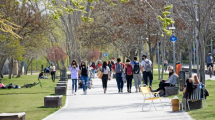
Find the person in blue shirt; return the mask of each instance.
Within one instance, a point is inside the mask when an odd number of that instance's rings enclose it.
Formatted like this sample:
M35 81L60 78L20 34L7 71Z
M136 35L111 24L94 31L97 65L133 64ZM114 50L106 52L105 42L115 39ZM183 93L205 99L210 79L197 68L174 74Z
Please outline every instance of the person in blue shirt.
M208 53L208 56L206 57L207 67L207 72L210 65L212 68L212 75L214 70L213 67L213 58L211 54L212 53Z

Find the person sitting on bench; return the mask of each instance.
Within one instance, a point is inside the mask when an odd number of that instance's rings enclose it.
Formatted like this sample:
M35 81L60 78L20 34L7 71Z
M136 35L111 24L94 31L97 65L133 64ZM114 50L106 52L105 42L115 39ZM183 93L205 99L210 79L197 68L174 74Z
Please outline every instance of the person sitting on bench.
M39 75L39 79L43 79L44 77L44 72L42 70L41 73Z
M170 66L168 67L169 75L169 76L167 80L161 80L160 85L159 83L159 88L155 90L152 90L152 92L156 92L160 91L160 96L166 95L165 94L165 87L168 86L175 86L176 83L177 85L177 80L178 76L174 71L172 66ZM164 92L161 92L162 91Z

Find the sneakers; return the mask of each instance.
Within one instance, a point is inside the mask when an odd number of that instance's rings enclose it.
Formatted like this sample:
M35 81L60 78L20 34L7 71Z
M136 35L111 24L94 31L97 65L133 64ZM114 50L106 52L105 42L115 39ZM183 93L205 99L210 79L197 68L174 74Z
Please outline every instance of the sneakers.
M72 90L72 94L74 94L74 90Z
M130 88L129 93L131 93L131 89Z
M151 92L152 88L152 87L150 86L149 88Z
M87 95L87 90L85 90L85 95Z
M76 95L76 92L73 94Z

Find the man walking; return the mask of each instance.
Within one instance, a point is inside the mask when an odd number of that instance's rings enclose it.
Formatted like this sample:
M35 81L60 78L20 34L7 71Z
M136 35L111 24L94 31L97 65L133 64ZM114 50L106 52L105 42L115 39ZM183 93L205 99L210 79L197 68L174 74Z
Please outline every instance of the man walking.
M140 71L141 65L138 61L137 63L137 57L134 57L134 62L132 63L133 73L133 78L135 82L135 84L136 92L138 92L138 88L140 92L140 87L139 89L141 82L141 72Z
M122 79L122 73L125 65L122 63L121 64L121 59L119 58L117 58L117 63L115 63L112 67L113 72L116 73L116 78L118 90L118 93L123 92L123 87L124 83Z
M141 72L142 70L144 81L144 85L145 83L148 87L148 78L147 80L148 76L150 81L150 86L149 87L151 91L152 82L153 80L153 76L151 71L153 66L151 60L147 59L147 57L148 56L144 55L142 57L142 64L141 62L142 67Z
M213 58L211 54L212 53L208 53L208 56L206 57L207 65L207 72L210 65L212 68L212 75L214 70L213 67ZM208 71L208 73L209 73L209 72Z

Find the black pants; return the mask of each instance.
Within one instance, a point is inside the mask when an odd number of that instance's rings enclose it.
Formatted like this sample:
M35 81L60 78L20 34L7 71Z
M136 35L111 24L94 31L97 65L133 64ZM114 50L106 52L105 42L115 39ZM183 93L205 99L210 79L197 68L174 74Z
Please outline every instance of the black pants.
M148 86L148 76L150 81L150 86L152 86L153 78L152 72L151 71L149 72L144 71L143 73L144 83L145 84Z
M53 71L51 72L52 80L54 83L55 81L55 72L57 71Z
M130 90L132 85L132 81L133 75L126 75L127 83L127 90Z
M167 86L170 86L171 84L170 83L166 83L163 81L161 81L159 85L159 89L158 87L157 91L162 90L165 92L165 89L163 89Z
M106 90L107 86L108 76L108 74L103 74L102 79L103 90L105 88Z

